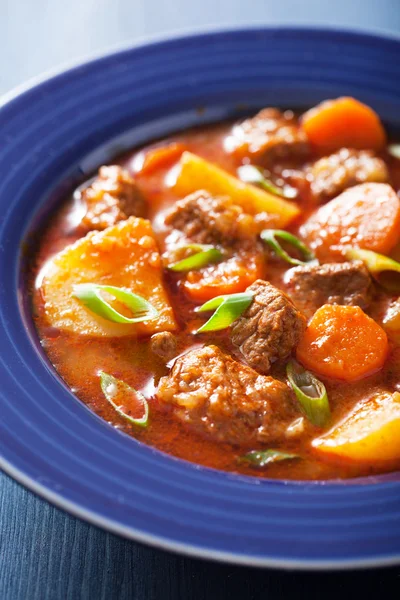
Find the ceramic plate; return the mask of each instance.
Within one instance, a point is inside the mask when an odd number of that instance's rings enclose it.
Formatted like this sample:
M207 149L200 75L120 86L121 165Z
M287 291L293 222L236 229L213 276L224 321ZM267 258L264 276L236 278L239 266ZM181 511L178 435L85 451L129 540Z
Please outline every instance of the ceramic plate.
M63 194L85 175L124 149L191 125L210 122L237 114L240 106L251 110L267 105L307 107L332 96L353 95L374 107L390 125L400 125L400 43L397 39L332 30L275 28L212 32L150 43L103 56L52 76L5 98L0 109L0 465L13 477L58 506L101 527L139 541L192 555L251 565L300 568L336 568L400 563L400 474L343 482L301 483L270 481L219 472L172 458L123 435L88 410L62 383L44 356L31 321L23 271L28 240L37 235L39 224Z

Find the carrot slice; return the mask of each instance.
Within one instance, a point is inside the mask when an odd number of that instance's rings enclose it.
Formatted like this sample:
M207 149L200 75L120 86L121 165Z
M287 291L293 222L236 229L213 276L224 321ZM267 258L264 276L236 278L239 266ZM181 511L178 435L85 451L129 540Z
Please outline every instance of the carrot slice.
M301 229L301 234L320 259L336 253L345 245L350 245L384 254L388 253L400 240L400 200L392 188L388 184L372 183L365 183L350 188L317 210L305 223Z
M165 146L157 147L149 150L145 153L142 165L138 173L141 175L148 175L161 168L169 165L178 160L182 154L186 149L185 144L174 142Z
M301 124L310 142L318 152L331 152L343 147L347 147L359 149L372 149L378 151L384 147L386 140L386 135L378 115L368 106L351 97L341 97L337 99L325 101L308 111L302 116Z
M186 278L183 283L183 287L187 295L195 302L204 302L217 296L222 295L242 292L256 280L263 277L265 273L264 261L260 255L248 255L244 256L238 255L216 265L212 265L200 271L193 271L188 273Z
M363 312L361 308L353 306L327 305L317 309L297 347L297 358L305 367L323 376L348 381L356 380L371 374L382 367L386 359L388 351L388 343L386 333L377 323Z

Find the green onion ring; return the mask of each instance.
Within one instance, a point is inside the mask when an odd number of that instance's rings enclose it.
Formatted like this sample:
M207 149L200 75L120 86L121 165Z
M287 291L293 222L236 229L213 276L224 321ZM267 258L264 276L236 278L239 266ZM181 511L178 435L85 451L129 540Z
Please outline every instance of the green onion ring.
M238 293L234 294L217 296L196 309L196 312L215 311L208 321L198 329L196 333L224 330L231 325L250 305L253 300L254 295L251 293Z
M378 282L381 285L390 291L399 293L400 289L400 281L384 281L381 276L385 273L395 272L400 273L400 263L384 255L372 251L349 247L345 249L344 253L347 259L352 260L360 260L363 262L370 273Z
M388 153L392 156L397 159L400 159L400 144L392 144L388 146Z
M291 187L287 189L284 189L276 186L270 181L263 176L261 168L249 164L247 165L243 165L237 169L238 176L241 181L255 185L258 185L270 193L288 199L292 199L296 197L298 193L296 189Z
M275 252L275 254L287 262L292 265L304 265L308 263L316 261L315 256L311 250L298 238L292 234L284 230L265 229L261 232L260 236L263 241L267 243L270 248ZM301 252L305 260L299 260L292 257L283 249L278 240L279 239L285 241Z
M102 391L107 400L121 417L133 424L144 428L148 426L149 412L149 408L148 403L144 396L139 392L124 382L102 371L100 373L100 382ZM125 397L133 396L136 397L143 406L144 416L140 418L134 418L127 413L122 407L121 405L117 405L114 398L122 392Z
M253 466L259 467L263 467L269 464L281 461L293 459L300 458L299 455L285 452L279 450L273 449L269 449L265 450L254 450L249 452L243 456L239 457L239 461L251 464Z
M310 372L305 370L294 360L288 363L286 371L289 383L293 390L309 421L314 425L321 427L325 426L330 418L330 408L326 389L323 383L319 380Z
M177 262L168 265L168 269L175 272L185 272L193 270L197 270L216 262L220 260L224 256L221 250L211 245L189 244L178 248L183 250L187 249L195 251L193 252L195 253Z
M73 295L89 310L93 313L111 322L126 324L132 324L155 319L159 314L156 308L152 306L149 302L142 297L133 293L129 290L109 285L99 285L91 283L75 284ZM111 306L101 295L102 291L108 293L114 297L118 301L130 309L135 316L131 318L126 317Z

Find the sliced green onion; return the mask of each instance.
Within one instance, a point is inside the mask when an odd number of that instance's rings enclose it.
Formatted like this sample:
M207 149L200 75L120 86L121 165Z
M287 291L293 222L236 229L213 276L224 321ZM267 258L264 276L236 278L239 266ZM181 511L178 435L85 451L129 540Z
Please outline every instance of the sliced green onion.
M400 159L400 144L392 144L388 146L388 151L390 155L398 159Z
M320 381L311 373L305 370L295 361L290 361L287 366L286 372L290 385L295 393L297 398L310 422L315 425L321 427L327 424L330 418L330 408L327 393L324 384Z
M73 199L76 201L81 199L82 195L82 193L92 185L96 178L95 176L94 176L84 182L75 189L73 193Z
M208 301L196 309L196 312L202 312L214 310L216 311L204 325L198 329L196 333L199 333L209 331L218 331L229 327L250 305L253 299L253 293L235 293L237 294L223 295L214 298Z
M365 265L370 273L378 282L382 286L393 292L400 292L400 277L394 279L392 275L395 272L400 273L400 263L390 258L378 253L372 251L355 248L347 248L345 251L345 256L350 260L361 260ZM387 274L387 278L384 277L385 273Z
M143 427L148 427L149 409L148 402L142 394L124 382L104 372L100 372L100 380L101 388L107 400L113 407L119 415L127 420L131 423ZM139 418L135 418L131 415L136 413L138 408L143 409L143 416Z
M93 313L109 321L117 323L131 324L156 319L159 313L156 308L152 306L149 302L142 297L122 288L108 285L100 285L89 283L75 285L73 295L89 310ZM119 302L131 310L134 316L131 318L126 317L111 306L102 296L102 292L106 292L115 298Z
M301 240L292 234L284 230L280 230L266 229L261 232L260 236L262 240L268 244L271 249L275 252L275 254L287 262L292 265L303 265L316 260L313 253ZM303 261L292 257L283 249L278 240L278 239L282 240L290 244L300 252L304 258Z
M279 450L271 449L266 450L257 450L251 451L243 456L239 458L240 462L246 462L258 467L263 467L269 464L281 461L293 459L300 458L299 455L285 452Z
M239 167L237 171L239 178L242 182L258 185L267 191L275 195L283 197L287 199L294 199L297 195L297 189L290 187L284 189L276 186L263 176L263 170L253 165L244 165Z
M168 265L168 269L177 272L184 272L186 271L197 270L208 265L216 262L223 257L222 251L212 245L188 244L178 249L181 250L193 250L193 254L177 262Z

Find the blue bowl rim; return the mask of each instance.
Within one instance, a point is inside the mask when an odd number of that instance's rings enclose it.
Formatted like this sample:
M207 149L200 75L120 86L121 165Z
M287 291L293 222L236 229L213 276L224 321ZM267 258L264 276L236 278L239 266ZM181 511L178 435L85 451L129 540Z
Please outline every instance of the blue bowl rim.
M59 65L30 78L0 96L0 109L31 89L45 83L50 80L84 66L88 66L107 57L142 48L160 45L173 41L183 42L195 38L207 37L215 34L228 35L238 33L271 31L269 32L281 32L285 34L308 33L312 34L316 33L329 35L336 34L340 36L376 41L391 40L395 42L400 42L400 33L398 34L378 28L367 29L335 26L303 25L264 25L260 26L251 24L242 26L226 26L210 25L199 28L195 27L176 30L163 34L144 35L134 42L127 42L114 44L103 50L86 54L79 58L69 61L64 61Z
M198 546L177 542L164 536L157 536L145 533L138 529L122 525L115 520L102 517L95 512L83 508L79 504L65 499L62 494L56 492L48 486L37 481L24 471L17 468L8 460L0 455L0 467L9 475L29 489L58 507L90 523L127 538L165 550L177 552L191 557L209 559L241 565L301 570L337 570L396 565L400 563L400 553L396 555L356 559L322 560L297 560L275 559L270 556L260 558L220 551L199 548ZM38 76L34 77L0 97L0 112L26 93L68 73L72 74L76 70L83 66L88 67L110 57L143 48L161 46L170 42L184 43L195 38L205 38L216 35L244 34L250 32L281 32L285 34L305 33L334 35L368 41L387 41L400 42L400 35L376 29L372 30L320 26L258 26L251 25L234 27L209 26L200 29L195 28L163 35L146 36L134 43L127 43L115 45L107 50L88 55L77 60L67 62ZM289 484L305 484L322 487L327 484L336 484L334 480L318 482L290 481Z

